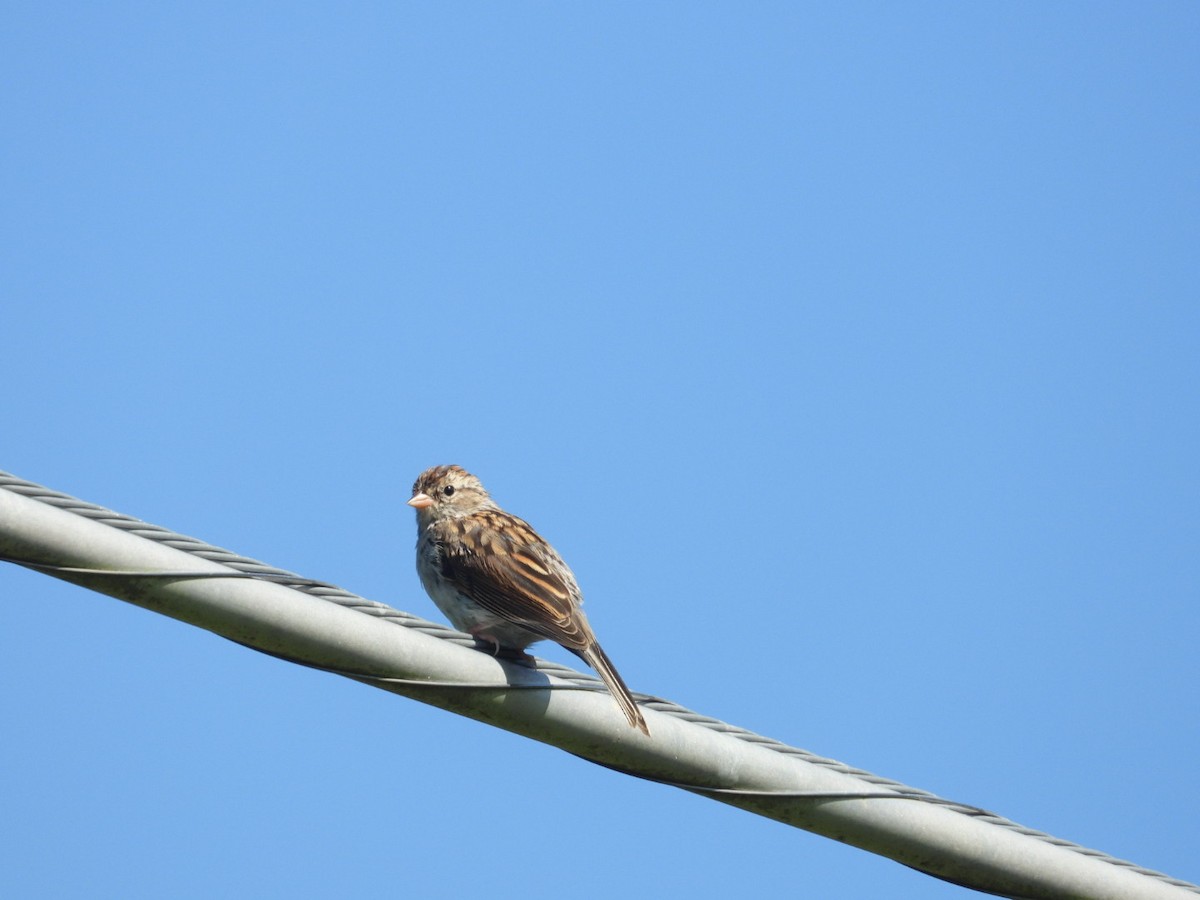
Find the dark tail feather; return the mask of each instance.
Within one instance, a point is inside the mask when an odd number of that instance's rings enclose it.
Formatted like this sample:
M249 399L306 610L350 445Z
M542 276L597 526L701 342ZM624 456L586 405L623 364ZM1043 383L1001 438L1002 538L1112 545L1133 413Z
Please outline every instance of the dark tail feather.
M633 699L628 688L601 647L594 642L583 651L576 651L599 675L632 726L649 736L649 729L640 710Z

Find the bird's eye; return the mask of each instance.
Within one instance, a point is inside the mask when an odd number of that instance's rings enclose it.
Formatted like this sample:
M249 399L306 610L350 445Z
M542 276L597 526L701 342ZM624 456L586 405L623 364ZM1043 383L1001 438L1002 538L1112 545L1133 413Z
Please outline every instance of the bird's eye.
M453 495L456 489L452 486L448 485L443 488L443 495L448 497Z

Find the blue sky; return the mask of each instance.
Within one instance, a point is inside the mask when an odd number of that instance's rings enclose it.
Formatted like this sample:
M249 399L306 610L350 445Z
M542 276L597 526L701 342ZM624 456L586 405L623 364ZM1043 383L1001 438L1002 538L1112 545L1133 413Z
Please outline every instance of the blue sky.
M409 485L423 467L457 461L548 536L575 569L603 644L634 688L1196 882L1200 654L1200 178L1200 10L1193 4L360 4L8 4L0 41L0 295L3 299L4 470L435 619L413 571ZM13 896L455 896L479 886L498 896L614 897L632 886L711 898L754 887L795 896L932 898L970 895L868 854L672 790L635 781L450 714L258 655L193 628L14 567L0 568L2 893Z

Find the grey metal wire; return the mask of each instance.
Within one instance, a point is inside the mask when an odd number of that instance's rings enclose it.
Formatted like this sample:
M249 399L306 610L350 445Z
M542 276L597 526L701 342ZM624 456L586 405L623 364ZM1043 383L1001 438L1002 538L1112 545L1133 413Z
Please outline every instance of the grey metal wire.
M324 582L320 582L85 501L0 471L0 488L223 565L249 577L271 581L349 609L459 645L475 646L473 637ZM961 814L1200 895L1199 886L1025 826L981 808L951 800L781 742L694 711L666 699L635 693L641 705L705 728L838 773L849 775L880 788L880 794L835 795L842 798L890 798L922 801L949 808ZM599 679L558 663L534 658L535 670L568 683L578 689L605 691ZM750 791L661 782L716 797L730 796L826 799L834 795L788 792ZM137 573L156 576L225 577L211 573ZM39 566L38 561L6 560L37 568L55 569L59 566ZM362 678L376 677L365 673L340 673ZM454 688L475 689L482 686L454 684ZM637 772L625 773L645 778Z

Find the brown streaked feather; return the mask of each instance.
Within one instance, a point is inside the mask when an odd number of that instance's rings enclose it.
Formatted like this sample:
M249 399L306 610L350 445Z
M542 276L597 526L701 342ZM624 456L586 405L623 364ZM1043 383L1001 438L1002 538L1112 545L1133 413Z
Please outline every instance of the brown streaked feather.
M497 510L482 510L473 514L443 521L434 526L440 546L443 574L454 582L457 588L491 613L573 650L582 650L595 640L585 617L578 610L582 597L568 568L551 554L545 541L524 521ZM498 518L505 519L504 527L497 527Z

